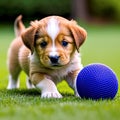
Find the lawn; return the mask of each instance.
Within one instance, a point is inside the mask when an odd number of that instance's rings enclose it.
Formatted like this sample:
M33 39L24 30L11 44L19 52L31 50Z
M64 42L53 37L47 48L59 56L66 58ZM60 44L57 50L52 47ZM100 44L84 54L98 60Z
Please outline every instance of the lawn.
M74 120L79 120L77 119L84 120L118 120L120 117L120 102L119 91L114 100L101 100L95 101L91 100L87 100L74 97L73 92L64 81L60 84L59 83L58 88L64 97L65 98L59 99L41 99L40 96L40 92L35 89L29 90L26 89L25 83L24 78L25 80L25 75L22 71L22 74L20 78L21 80L21 86L19 90L6 90L7 83L8 77L7 64L6 66L7 50L8 48L10 43L14 37L13 26L8 24L8 25L4 24L6 25L0 25L0 45L1 43L0 52L0 64L1 62L0 69L0 120L28 120L26 119L33 120ZM120 76L120 25L90 25L82 24L83 27L87 30L88 34L88 35L87 39L85 43L81 48L81 52L82 62L84 66L96 62L103 63L109 66L115 71L118 78L119 80Z

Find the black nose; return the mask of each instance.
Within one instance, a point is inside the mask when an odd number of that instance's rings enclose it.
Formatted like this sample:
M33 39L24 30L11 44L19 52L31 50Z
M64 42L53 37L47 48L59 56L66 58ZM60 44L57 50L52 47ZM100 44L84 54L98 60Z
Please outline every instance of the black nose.
M51 63L55 64L58 63L59 57L60 56L51 56L49 57L51 62Z

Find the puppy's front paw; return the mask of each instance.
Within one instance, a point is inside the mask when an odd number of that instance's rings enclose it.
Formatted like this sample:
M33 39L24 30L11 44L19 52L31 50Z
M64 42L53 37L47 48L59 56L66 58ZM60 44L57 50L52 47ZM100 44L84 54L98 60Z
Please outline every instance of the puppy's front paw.
M62 96L58 91L53 81L49 79L43 79L43 80L39 82L39 83L35 86L41 90L41 98L62 98Z
M45 92L41 94L41 98L62 98L62 95L57 91L55 92Z

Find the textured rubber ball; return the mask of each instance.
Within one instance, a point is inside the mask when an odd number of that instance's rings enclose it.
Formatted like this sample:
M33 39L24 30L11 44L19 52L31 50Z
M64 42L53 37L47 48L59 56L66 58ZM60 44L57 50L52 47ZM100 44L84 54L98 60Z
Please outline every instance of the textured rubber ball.
M76 88L80 97L82 98L89 99L95 99L93 100L102 99L112 99L116 96L118 89L118 80L116 75L114 71L109 67L103 64L98 63L95 63L88 65L83 68L80 72L77 77L76 84Z

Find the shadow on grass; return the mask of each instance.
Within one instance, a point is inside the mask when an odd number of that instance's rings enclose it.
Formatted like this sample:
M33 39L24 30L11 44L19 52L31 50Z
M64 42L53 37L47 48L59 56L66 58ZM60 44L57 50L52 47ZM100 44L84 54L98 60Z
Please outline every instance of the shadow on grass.
M41 94L40 91L39 91L36 89L14 89L12 90L5 90L9 93L7 94L16 95L16 94L19 95L32 96L39 96Z
M7 94L14 95L18 95L31 96L40 96L41 94L41 93L38 89L32 88L34 89L20 89L6 90L7 89L0 91L2 92L6 92ZM70 93L64 93L66 92L62 93L61 93L63 97L76 97L74 95Z

